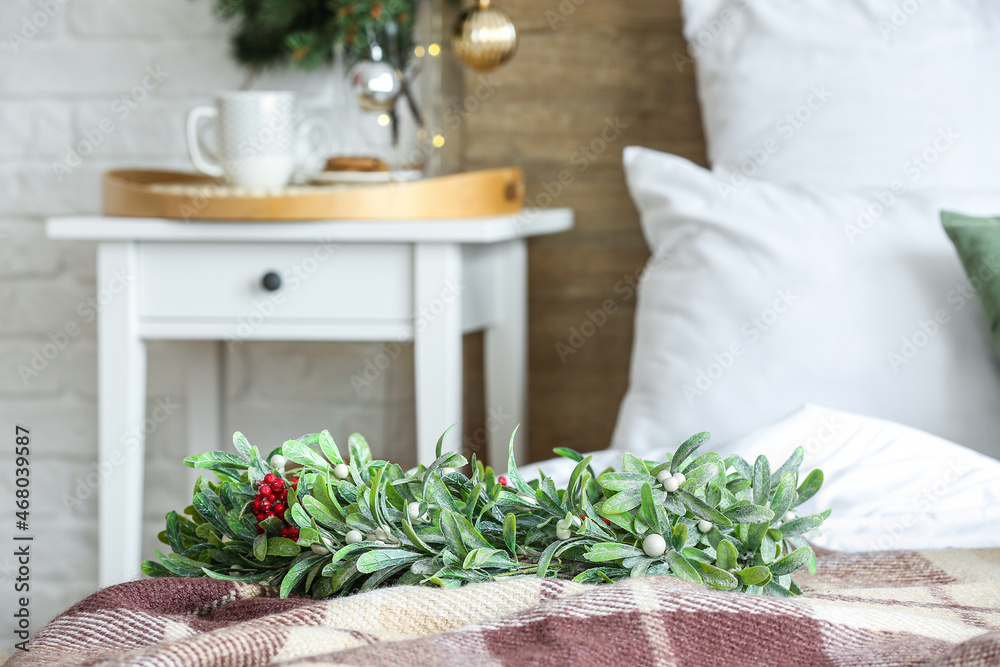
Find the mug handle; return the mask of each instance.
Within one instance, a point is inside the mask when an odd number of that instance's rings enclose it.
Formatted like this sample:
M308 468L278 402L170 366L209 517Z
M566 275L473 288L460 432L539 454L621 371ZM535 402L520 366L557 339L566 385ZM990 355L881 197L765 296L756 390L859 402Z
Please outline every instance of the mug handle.
M317 160L323 154L328 153L329 149L333 142L332 132L326 121L320 117L310 117L300 123L297 135L296 144L297 148L296 163L299 171L312 168ZM319 129L321 138L318 146L310 147L305 143L312 129Z
M218 112L215 107L204 106L193 109L188 115L186 127L187 146L189 156L195 168L200 172L213 177L223 177L225 173L224 169L216 162L211 162L205 158L206 150L202 147L198 134L198 124L201 119L217 118Z

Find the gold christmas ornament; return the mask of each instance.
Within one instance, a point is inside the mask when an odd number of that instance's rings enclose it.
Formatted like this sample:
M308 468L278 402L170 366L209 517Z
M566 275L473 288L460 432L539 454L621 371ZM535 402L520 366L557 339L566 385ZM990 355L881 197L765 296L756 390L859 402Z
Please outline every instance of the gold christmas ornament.
M517 45L517 38L514 24L506 13L499 9L490 5L490 0L478 0L477 6L467 9L459 16L452 33L452 42L454 50L459 59L468 66L478 70L488 70L493 69L505 63L514 55Z

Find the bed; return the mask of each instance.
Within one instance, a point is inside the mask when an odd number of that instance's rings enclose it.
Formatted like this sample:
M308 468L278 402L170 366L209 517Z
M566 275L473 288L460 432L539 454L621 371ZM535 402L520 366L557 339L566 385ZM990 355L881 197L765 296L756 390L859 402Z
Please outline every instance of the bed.
M646 577L598 587L530 576L448 590L402 586L334 600L278 599L269 587L198 579L136 581L103 590L56 618L10 664L347 665L709 664L842 665L991 665L1000 663L1000 383L1000 370L977 284L939 223L943 209L984 216L1000 212L1000 131L994 118L1000 95L1000 5L971 0L943 4L862 0L823 5L790 1L684 0L684 25L690 48L674 64L695 62L712 170L638 146L625 151L628 187L639 211L652 256L641 278L629 390L622 405L611 448L594 459L612 465L625 449L654 458L692 433L710 428L715 451L782 458L804 446L807 466L823 467L829 484L809 502L834 511L822 534L810 537L820 551L817 574L802 578L803 596L785 600L710 591L670 577ZM566 466L553 460L534 467L557 479L569 475Z
M830 554L821 558L817 575L803 579L805 594L793 600L711 592L671 577L649 577L606 586L591 586L559 580L525 577L449 590L418 587L390 588L335 600L275 599L273 589L197 579L162 579L133 582L109 588L74 606L39 633L30 652L16 657L10 665L180 665L199 667L230 665L357 665L384 666L435 665L599 665L624 663L638 665L995 665L1000 654L1000 549L933 552L898 551L870 554Z

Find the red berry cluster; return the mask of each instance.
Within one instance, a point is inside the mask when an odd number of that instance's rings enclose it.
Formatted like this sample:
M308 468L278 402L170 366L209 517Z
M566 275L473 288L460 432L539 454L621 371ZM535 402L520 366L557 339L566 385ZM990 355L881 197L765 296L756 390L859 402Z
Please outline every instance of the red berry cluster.
M289 489L295 489L299 480L298 476L291 478L287 488L285 480L269 472L258 487L252 506L258 523L257 528L257 535L265 532L260 523L271 517L279 517L285 524L280 531L280 536L295 540L299 538L299 529L288 524L285 513L291 511L287 506L287 497Z

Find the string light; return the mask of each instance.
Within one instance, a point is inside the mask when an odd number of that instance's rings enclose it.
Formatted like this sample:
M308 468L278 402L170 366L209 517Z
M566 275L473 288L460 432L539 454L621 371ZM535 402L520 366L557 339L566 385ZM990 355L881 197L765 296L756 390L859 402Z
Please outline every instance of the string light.
M445 143L445 139L442 135L438 134L439 135L435 135L432 141L433 145L438 148L442 147Z
M441 49L440 44L434 43L428 46L427 51L430 56L437 56L441 53Z
M423 46L419 45L414 48L414 55L418 58L422 58L425 54L425 49Z
M378 124L384 127L390 124L391 120L390 116L387 114L380 114L377 119Z

